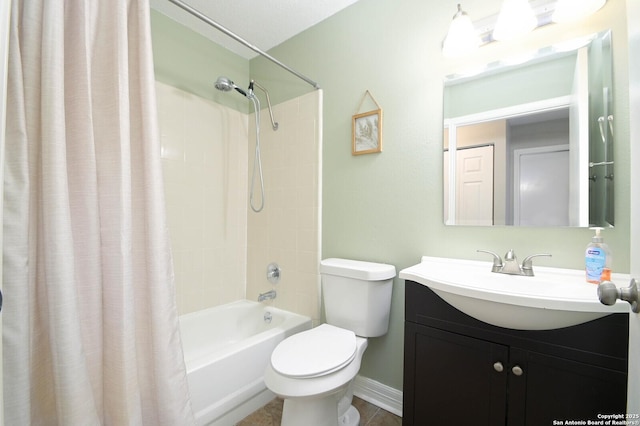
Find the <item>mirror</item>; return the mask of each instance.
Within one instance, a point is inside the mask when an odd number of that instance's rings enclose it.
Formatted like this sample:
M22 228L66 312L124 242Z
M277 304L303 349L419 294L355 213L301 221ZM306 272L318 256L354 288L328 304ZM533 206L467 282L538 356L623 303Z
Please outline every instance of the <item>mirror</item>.
M444 218L446 224L486 226L501 225L526 226L593 226L612 227L614 223L613 194L613 144L614 126L612 106L612 65L611 32L605 31L582 39L540 49L524 61L505 61L489 64L482 72L471 75L451 75L444 79L444 141L443 145L444 177Z

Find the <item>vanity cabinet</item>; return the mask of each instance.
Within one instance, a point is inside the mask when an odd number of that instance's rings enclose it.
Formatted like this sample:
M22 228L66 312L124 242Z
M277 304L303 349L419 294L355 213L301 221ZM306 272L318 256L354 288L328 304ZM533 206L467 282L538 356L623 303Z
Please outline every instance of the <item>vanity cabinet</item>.
M506 329L481 322L455 309L424 285L406 280L403 426L454 425L553 425L554 420L564 422L568 420L583 421L598 420L598 414L623 414L626 408L628 334L628 314L613 314L587 323L555 330L530 331Z

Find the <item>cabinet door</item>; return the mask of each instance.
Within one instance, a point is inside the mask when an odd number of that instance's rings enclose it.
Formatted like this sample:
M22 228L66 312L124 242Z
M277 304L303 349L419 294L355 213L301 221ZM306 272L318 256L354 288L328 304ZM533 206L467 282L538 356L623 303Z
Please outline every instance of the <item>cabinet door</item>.
M626 374L621 372L542 354L511 348L511 364L509 373L509 426L525 426L552 425L554 420L572 420L579 421L598 420L597 414L621 414L626 412ZM514 375L511 369L515 366L521 367L522 375Z
M456 425L504 425L506 416L506 396L508 347L412 323L406 323L407 350L412 350L411 354L405 354L405 405L403 409L403 425L429 426Z

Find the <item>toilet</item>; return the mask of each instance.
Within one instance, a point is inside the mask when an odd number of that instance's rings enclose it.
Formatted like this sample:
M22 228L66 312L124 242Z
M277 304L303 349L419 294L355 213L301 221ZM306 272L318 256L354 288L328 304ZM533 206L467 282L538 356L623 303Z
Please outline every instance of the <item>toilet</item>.
M360 422L360 414L351 404L353 395L352 384L360 368L362 357L367 347L367 338L382 336L388 332L392 287L396 271L393 265L335 258L321 260L320 268L326 323L307 331L296 334L282 341L273 351L270 364L266 368L264 379L267 387L284 400L281 426L357 426Z

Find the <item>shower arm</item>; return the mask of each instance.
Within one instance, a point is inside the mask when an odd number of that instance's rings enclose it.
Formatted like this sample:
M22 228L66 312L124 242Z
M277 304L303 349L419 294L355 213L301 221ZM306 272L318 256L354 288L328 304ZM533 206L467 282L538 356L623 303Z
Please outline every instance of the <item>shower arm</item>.
M300 73L296 71L242 38L225 27L209 18L197 10L191 7L180 0L167 0L170 2L215 28L230 37L279 66L303 80L317 89L320 88L317 82L312 80Z
M272 108L268 91L254 80L251 80L250 83L249 88L249 92L253 94L253 87L255 86L262 90L264 93L266 97L268 108L269 113L272 125L272 127L274 131L278 130L279 124L275 122L272 110Z

